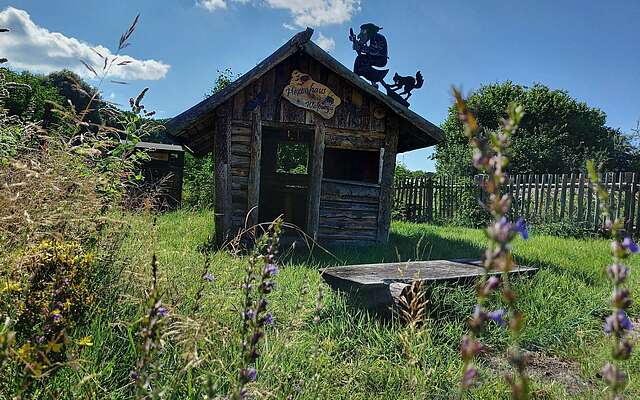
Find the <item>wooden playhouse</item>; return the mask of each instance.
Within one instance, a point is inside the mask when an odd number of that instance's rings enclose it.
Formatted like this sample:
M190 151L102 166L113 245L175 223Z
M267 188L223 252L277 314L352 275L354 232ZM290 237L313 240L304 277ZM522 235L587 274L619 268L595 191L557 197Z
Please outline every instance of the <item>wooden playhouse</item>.
M233 236L248 222L252 224L270 221L282 214L287 222L295 224L321 243L340 244L387 242L391 215L391 192L397 153L435 145L443 137L439 128L378 90L337 61L310 40L314 30L308 29L297 34L274 53L227 87L172 119L167 126L171 134L198 156L213 151L215 166L215 224L217 241L221 243Z

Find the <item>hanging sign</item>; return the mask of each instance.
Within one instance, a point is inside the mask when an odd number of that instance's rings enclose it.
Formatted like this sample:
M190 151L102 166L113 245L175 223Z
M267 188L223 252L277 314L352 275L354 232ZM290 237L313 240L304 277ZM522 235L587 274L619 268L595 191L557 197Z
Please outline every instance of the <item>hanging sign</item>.
M329 119L333 117L335 110L341 103L341 99L336 95L326 86L313 80L309 75L294 69L289 83L283 90L282 96L296 106L314 111L324 118Z

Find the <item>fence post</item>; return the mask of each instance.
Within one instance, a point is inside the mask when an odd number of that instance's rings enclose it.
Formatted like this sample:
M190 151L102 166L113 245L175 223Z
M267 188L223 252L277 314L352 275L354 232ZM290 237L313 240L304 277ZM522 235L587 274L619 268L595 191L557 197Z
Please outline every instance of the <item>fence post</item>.
M427 177L426 186L426 216L427 222L433 222L433 202L434 198L433 193L433 176Z

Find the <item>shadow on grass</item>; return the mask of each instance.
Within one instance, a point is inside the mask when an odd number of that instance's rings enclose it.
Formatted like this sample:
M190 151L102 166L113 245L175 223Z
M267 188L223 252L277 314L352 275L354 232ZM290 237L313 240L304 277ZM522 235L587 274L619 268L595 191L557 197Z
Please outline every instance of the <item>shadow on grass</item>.
M391 232L388 243L364 246L336 246L327 248L329 253L316 247L312 252L307 249L298 249L288 254L285 261L292 264L308 265L316 268L320 268L336 266L375 263L417 261L460 258L479 258L484 250L476 244L462 240L453 240L442 237L432 232L405 234Z

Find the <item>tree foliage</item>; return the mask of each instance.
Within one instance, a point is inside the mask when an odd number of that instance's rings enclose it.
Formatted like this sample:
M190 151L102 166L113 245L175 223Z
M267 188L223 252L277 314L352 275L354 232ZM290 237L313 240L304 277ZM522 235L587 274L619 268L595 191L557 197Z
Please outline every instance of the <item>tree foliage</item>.
M215 165L212 153L197 157L189 153L185 153L185 163L183 179L183 205L190 208L203 209L213 208L215 203L215 192L214 187ZM212 89L204 97L210 97L230 84L236 77L228 67L227 69L217 71L218 75L215 80Z
M84 121L100 125L105 122L100 112L106 105L94 88L73 72L66 70L54 72L47 75L34 74L28 71L16 72L6 68L0 68L11 90L11 95L4 100L8 115L21 117L26 120L42 121L45 127L55 122L60 122L58 116L52 111L56 108L66 108L72 105L76 113L87 111Z
M396 165L394 175L394 180L396 181L408 178L418 178L427 177L433 175L433 173L420 170L411 170L405 166L402 162L397 162Z
M587 159L596 159L606 170L629 170L638 167L638 156L628 137L618 130L606 126L606 114L600 110L578 101L562 90L553 90L541 84L536 84L531 87L521 86L508 81L503 83L483 86L468 97L468 105L485 131L497 130L500 119L505 117L505 111L510 103L514 102L523 106L526 113L514 138L509 169L512 174L521 173L561 173L572 171L583 170ZM452 106L442 127L445 134L445 140L437 146L435 157L438 172L459 175L473 175L473 168L471 164L471 151L456 113L455 107Z

